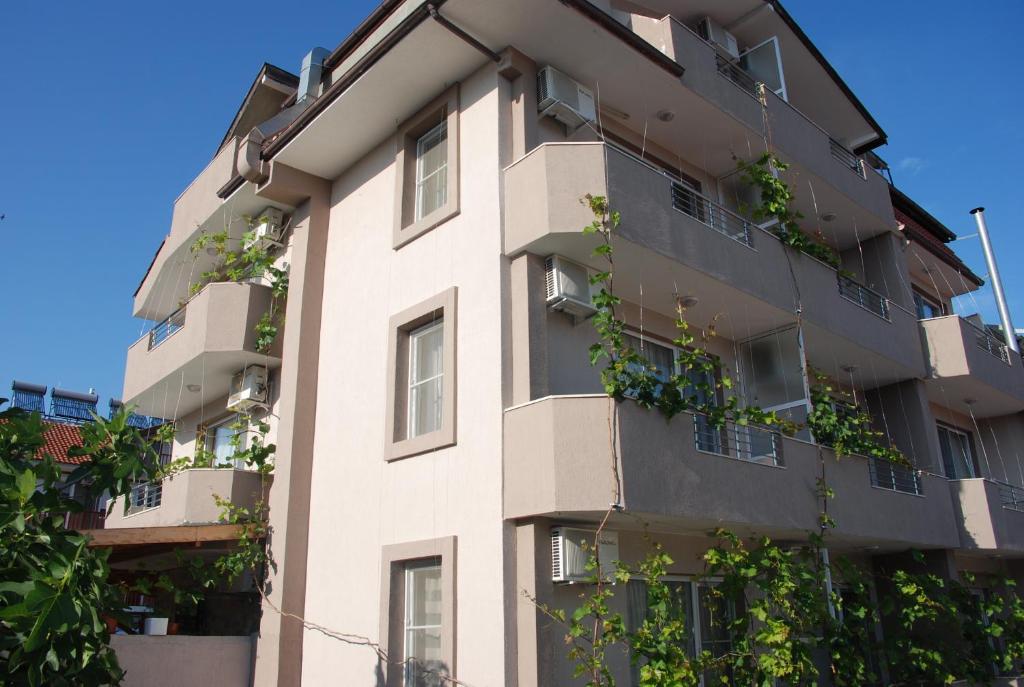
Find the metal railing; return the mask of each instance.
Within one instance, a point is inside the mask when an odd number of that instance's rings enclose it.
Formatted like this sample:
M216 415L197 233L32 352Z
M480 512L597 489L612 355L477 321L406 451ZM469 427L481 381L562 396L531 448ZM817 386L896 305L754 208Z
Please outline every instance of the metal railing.
M872 485L879 488L915 495L922 495L921 482L918 472L913 468L877 458L869 458L869 470Z
M758 89L758 82L745 70L737 64L716 53L716 66L719 73L745 91L756 97Z
M162 483L143 482L134 486L129 493L129 507L128 511L130 514L144 510L155 508L160 506L162 502Z
M751 222L730 211L687 186L676 181L671 182L671 201L674 209L690 216L702 223L724 235L752 247L751 230Z
M845 167L851 170L863 179L866 179L865 166L859 157L840 143L829 137L831 155Z
M1024 512L1024 488L1013 485L1003 482L995 482L999 489L999 496L1002 507L1007 509Z
M966 319L962 318L960 319L974 330L976 346L1009 366L1010 363L1009 350L1005 343L993 334L986 328L980 327Z
M838 278L838 288L841 295L848 300L886 320L890 320L889 299L849 278L840 274Z
M167 318L158 324L150 331L148 347L150 351L155 348L165 341L172 335L183 328L185 323L186 311L187 306L183 306L173 313Z
M766 428L749 425L740 426L730 421L722 427L715 427L706 415L694 414L694 425L695 447L698 451L769 465L782 465L781 438L779 434Z

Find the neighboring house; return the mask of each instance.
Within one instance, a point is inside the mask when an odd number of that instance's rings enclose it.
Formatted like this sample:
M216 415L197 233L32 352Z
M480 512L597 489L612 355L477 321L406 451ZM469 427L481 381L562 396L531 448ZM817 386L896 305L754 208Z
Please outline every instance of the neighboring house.
M863 161L887 140L884 131L777 1L471 0L434 3L388 0L334 50L312 49L297 76L264 64L211 161L175 202L170 228L135 294L133 314L157 324L128 350L123 398L142 413L175 422L174 460L200 455L220 466L189 469L108 519L109 545L159 551L172 540L216 549L228 536L208 498L214 492L251 504L259 482L232 460L239 417L265 420L277 449L269 500L274 562L251 673L245 646L151 642L131 659L157 677L185 649L193 653L159 685L198 679L231 685L432 684L428 675L402 669L316 628L366 637L398 664L412 658L470 685L573 685L560 628L538 612L533 601L571 610L577 602L579 570L557 552L591 533L614 503L606 538L626 560L643 556L645 521L676 562L670 572L689 589L695 610L712 612L694 576L713 527L795 541L817 528L819 452L808 433L792 438L736 427L715 434L690 414L666 421L625 401L615 413L586 354L595 337L587 276L604 267L582 229L594 219L580 199L604 195L623 218L615 240L616 287L632 340L658 369L671 371L677 298L697 333L714 331L706 346L715 366L738 379L731 393L800 422L808 411L809 364L855 396L916 469L855 457L826 462L837 526L829 545L871 569L906 561L911 548L924 551L928 569L948 577L967 570L988 576L1024 573L1024 365L978 323L952 315L951 300L982 285L949 248L952 234ZM841 269L795 253L744 215L756 198L740 179L736 159L755 161L769 144L783 160L803 223L840 253ZM259 346L257 327L274 302L269 286L257 280L189 285L219 260L215 247L192 248L202 235L226 230L234 249L253 228L291 281L280 335L266 351ZM695 614L693 633L700 647L725 648ZM628 661L620 656L619 680L629 685ZM629 614L630 594L620 594L615 607Z

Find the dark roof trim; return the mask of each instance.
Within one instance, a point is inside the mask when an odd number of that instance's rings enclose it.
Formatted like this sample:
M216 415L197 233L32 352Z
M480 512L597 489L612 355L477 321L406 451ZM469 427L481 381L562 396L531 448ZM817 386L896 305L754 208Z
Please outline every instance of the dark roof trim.
M876 132L878 136L877 140L861 145L852 151L859 155L883 145L887 142L887 135L878 123L822 54L778 0L766 0L777 12L782 19L788 26L849 100Z
M957 238L956 234L949 229L932 215L925 210L913 200L894 186L890 185L890 192L895 206L918 222L933 235L944 243L949 243Z
M138 294L152 270L159 255L166 242L166 236L161 242L153 256L149 265L146 271L133 294L133 298L138 296Z
M338 45L324 61L324 69L332 69L361 44L383 21L387 17L405 0L385 0ZM434 3L438 5L443 4L444 0Z
M250 87L232 120L222 140L217 149L218 154L230 138L232 132L252 98L263 77L267 76L281 83L293 88L297 88L299 83L299 77L285 70L268 63L264 63Z
M318 115L346 90L396 44L430 16L426 2L409 15L391 32L361 58L306 109L265 148L262 155L263 159L270 159L294 138ZM386 3L377 9L371 17L376 21L370 26L366 21L325 60L325 67L329 68L328 61L332 59L334 64L351 51L401 2L394 0ZM435 8L441 6L445 0L436 0L433 4Z
M660 51L644 39L587 0L558 0L563 4L576 10L620 39L635 50L675 77L682 77L685 71L684 67Z

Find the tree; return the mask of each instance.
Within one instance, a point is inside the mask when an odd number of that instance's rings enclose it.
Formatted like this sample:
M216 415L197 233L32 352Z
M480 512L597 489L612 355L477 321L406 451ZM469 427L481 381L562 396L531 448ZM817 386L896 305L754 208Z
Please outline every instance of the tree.
M80 511L82 507L61 492L61 471L51 455L43 455L45 425L40 416L13 408L0 414L0 543L0 683L12 685L118 685L124 675L110 644L104 616L118 614L123 601L118 587L109 582L108 550L89 548L86 536L64 528L64 513ZM159 461L149 441L128 424L129 412L127 408L108 420L97 418L81 427L82 446L72 449L72 454L89 458L69 476L68 483L88 482L96 492L108 491L112 498L126 495L135 482L149 479Z

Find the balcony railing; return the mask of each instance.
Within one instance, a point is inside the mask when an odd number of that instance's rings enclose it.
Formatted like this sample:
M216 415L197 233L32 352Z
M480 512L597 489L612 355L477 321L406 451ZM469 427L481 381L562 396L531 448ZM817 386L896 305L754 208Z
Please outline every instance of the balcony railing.
M765 428L750 425L740 426L728 421L725 426L720 428L714 426L705 415L694 415L694 432L696 449L703 452L769 465L782 465L781 440L779 434Z
M999 490L1000 501L1003 508L1017 511L1024 512L1024 488L1002 482L995 482L998 486Z
M743 90L756 97L758 88L758 82L745 70L735 63L716 53L716 64L718 72L723 76L731 81Z
M920 476L914 468L871 457L869 461L870 476L872 485L879 488L915 495L922 495L921 482Z
M978 326L967 319L962 320L974 329L976 346L1009 366L1010 363L1009 350L1005 343L993 334L988 329Z
M158 507L162 502L162 483L157 483L145 482L135 485L132 489L129 495L129 513L134 513Z
M839 161L842 165L855 173L862 178L866 179L864 164L858 156L841 144L830 137L829 140L832 157Z
M711 228L727 236L748 246L752 246L751 231L751 223L740 216L732 212L681 183L673 181L671 185L671 199L673 208L696 219Z
M839 274L838 279L838 286L840 294L848 300L888 321L890 317L889 302L887 298L849 278Z
M150 331L148 349L152 350L168 339L172 335L184 327L187 306L183 306L173 313L167 318L158 324Z

